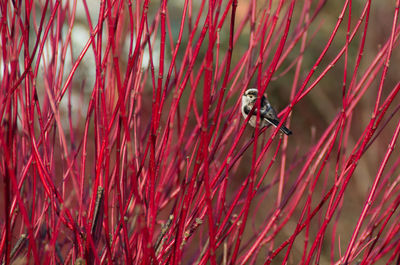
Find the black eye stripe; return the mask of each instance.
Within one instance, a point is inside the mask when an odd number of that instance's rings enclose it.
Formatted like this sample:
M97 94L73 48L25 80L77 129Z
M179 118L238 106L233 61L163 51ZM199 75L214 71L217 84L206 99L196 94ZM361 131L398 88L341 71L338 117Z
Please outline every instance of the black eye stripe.
M254 96L256 97L257 96L257 92L253 91L251 91L245 94L248 96L251 96L249 95Z

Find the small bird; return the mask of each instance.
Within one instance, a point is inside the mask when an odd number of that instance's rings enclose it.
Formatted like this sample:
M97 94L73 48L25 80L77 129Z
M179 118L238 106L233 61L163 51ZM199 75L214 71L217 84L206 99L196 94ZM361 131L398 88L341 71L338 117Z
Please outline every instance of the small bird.
M263 95L261 99L260 106L260 129L270 124L276 127L278 126L280 121L277 116L276 112L264 95ZM248 115L256 104L258 95L258 90L255 88L251 88L246 91L242 97L242 101L241 110L243 117L246 119ZM252 127L256 127L257 113L257 109L254 109L252 116L249 120L249 123ZM287 135L291 135L293 133L287 128L283 124L279 130Z

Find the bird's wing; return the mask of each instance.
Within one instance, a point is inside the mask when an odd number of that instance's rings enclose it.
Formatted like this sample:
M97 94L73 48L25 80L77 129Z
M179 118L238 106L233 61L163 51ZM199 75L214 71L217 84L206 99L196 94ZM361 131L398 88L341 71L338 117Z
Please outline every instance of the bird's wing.
M261 106L262 106L260 111L261 117L265 118L263 119L276 120L279 124L279 120L278 118L275 110L274 109L265 97L262 98Z

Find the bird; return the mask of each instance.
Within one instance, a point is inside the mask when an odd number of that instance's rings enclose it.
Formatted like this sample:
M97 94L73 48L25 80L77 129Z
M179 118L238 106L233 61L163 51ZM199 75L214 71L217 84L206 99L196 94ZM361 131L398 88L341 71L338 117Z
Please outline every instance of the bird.
M276 127L279 125L280 121L278 118L275 110L267 99L264 95L262 95L260 105L260 129L270 124ZM250 88L243 94L242 98L241 111L244 118L246 119L249 114L253 108L256 104L258 95L258 90L255 88ZM257 109L255 108L248 122L252 127L256 127L257 113ZM291 135L293 132L283 125L282 124L280 131L287 135Z

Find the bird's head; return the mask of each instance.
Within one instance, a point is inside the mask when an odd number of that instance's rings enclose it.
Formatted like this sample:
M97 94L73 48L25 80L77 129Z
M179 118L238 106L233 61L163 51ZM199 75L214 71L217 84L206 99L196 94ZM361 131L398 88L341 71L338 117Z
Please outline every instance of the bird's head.
M254 104L256 102L258 94L258 90L255 88L251 88L247 90L246 91L243 95L242 100L242 102L245 104Z

